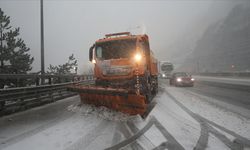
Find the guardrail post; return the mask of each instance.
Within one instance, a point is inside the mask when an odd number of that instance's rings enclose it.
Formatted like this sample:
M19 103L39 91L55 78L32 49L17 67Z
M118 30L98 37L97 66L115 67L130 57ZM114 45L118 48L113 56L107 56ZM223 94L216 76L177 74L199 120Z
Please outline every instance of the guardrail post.
M53 97L54 90L50 90L50 91L49 95L52 102L56 101L54 99L54 95Z
M5 106L5 101L1 101L0 104L0 110L3 110Z
M35 82L37 87L38 85L39 87L39 77L36 77Z
M48 78L49 82L49 85L53 84L52 83L51 77Z
M58 83L61 83L61 77L58 77Z

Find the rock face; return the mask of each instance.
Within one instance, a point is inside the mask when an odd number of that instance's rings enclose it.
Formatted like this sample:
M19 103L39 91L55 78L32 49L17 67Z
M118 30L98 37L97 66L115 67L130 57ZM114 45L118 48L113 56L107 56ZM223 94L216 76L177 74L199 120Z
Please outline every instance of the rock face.
M185 71L192 72L219 72L244 71L250 71L250 9L250 1L247 5L238 5L234 7L225 19L209 26L202 36L197 42L196 48L191 56L187 58L185 62L180 69Z

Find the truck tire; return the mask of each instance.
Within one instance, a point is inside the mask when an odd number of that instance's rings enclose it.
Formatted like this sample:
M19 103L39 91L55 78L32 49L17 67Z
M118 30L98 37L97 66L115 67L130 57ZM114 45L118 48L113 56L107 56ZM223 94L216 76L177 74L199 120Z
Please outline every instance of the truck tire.
M152 85L153 87L152 95L154 95L155 96L158 92L158 78L156 77L152 77L154 81L154 84Z
M144 76L141 83L142 89L143 89L142 94L146 96L146 103L150 103L152 99L152 92L151 87L152 89L151 82L152 80L150 74L147 72Z

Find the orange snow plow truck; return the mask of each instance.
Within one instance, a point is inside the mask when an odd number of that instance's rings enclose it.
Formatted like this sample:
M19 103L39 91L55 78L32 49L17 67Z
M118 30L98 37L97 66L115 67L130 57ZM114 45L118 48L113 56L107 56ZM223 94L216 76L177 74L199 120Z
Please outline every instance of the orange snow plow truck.
M82 103L92 104L96 106L104 106L114 110L133 115L139 114L142 116L147 115L153 108L151 101L158 91L158 79L157 60L150 49L149 43L149 39L147 35L132 35L128 32L121 32L123 33L106 34L105 38L97 40L89 50L89 59L94 65L94 69L95 85L73 85L68 88L71 91L78 92L80 95Z

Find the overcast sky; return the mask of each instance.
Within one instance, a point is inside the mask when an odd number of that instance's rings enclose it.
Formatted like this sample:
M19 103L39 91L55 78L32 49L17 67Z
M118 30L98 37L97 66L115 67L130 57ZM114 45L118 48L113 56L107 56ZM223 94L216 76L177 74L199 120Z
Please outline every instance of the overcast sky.
M168 0L150 1L144 0L131 1L133 0L125 1L120 0L116 1L97 1L75 0L44 0L45 51L45 63L46 69L51 64L56 65L65 63L69 55L73 53L78 61L78 67L80 71L87 70L88 66L88 49L98 38L103 38L105 34L115 32L130 31L133 33L145 33L149 35L151 47L155 52L157 57L162 51L167 52L166 48L182 35L187 32L194 23L210 11L211 7L215 6L223 7L228 1L190 0ZM30 53L35 58L32 71L40 71L40 0L0 0L0 6L5 13L11 17L11 25L14 27L20 27L22 37L31 49ZM140 26L139 29L134 27ZM163 56L158 56L162 59Z

